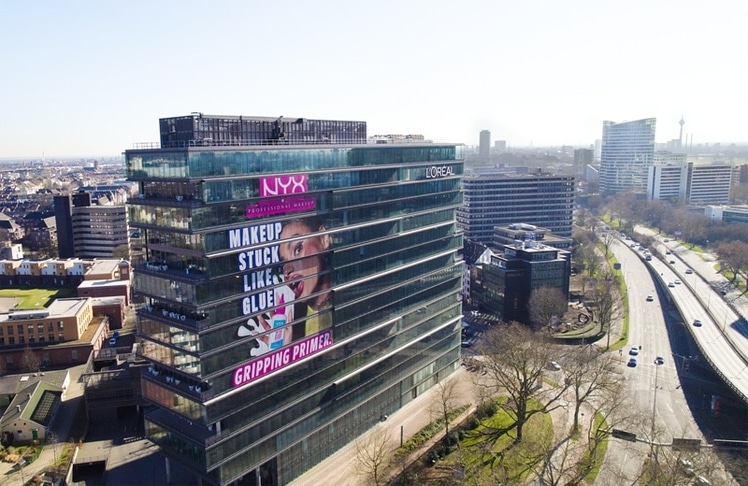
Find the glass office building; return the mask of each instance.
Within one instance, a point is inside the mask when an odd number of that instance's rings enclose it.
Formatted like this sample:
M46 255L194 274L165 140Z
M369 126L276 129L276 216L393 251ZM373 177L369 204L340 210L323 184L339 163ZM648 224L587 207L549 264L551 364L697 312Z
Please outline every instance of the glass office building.
M656 118L648 118L629 122L617 123L610 121L603 121L603 133L601 153L600 176L600 190L607 193L615 193L625 191L645 193L647 189L648 169L654 164L654 157L656 122Z
M125 151L128 179L140 183L140 195L129 204L130 225L141 230L146 262L134 268L134 289L146 302L138 312L139 352L150 364L143 378L143 395L155 406L146 413L146 433L170 458L193 471L206 484L228 484L241 479L255 484L286 484L457 369L460 353L462 237L455 224L455 210L462 202L463 147L451 143L366 144L365 122L193 115L161 120L161 144ZM222 133L228 125L241 136L222 138L189 131L189 124ZM169 127L179 125L178 138Z

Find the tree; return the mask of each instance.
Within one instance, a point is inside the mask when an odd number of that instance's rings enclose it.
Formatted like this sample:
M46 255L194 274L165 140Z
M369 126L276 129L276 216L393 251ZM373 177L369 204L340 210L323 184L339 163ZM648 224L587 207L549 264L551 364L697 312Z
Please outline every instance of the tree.
M748 270L748 244L738 240L720 244L716 250L720 263L730 271L733 273L733 281L737 278L740 272Z
M130 261L130 249L128 244L120 244L112 250L112 257L126 260Z
M22 355L22 367L25 372L39 372L41 365L41 361L35 352L27 345Z
M615 236L612 231L607 231L601 237L601 241L603 246L605 250L605 257L607 258L610 252L611 245L617 240Z
M568 301L566 296L559 288L546 286L542 286L533 290L528 301L528 313L532 324L540 328L550 326L553 316L563 317L568 307Z
M458 381L451 379L438 383L434 388L434 401L431 407L431 411L438 415L440 419L444 420L445 426L445 437L449 437L449 414L455 407L458 397L456 387Z
M376 486L384 485L387 481L384 472L387 465L388 457L391 448L391 438L387 429L378 426L356 439L354 444L355 448L355 461L360 467L359 473L364 476L368 484Z
M593 277L598 271L601 265L599 257L593 245L585 245L580 248L580 253L583 264L586 272L589 277Z
M623 376L615 371L618 363L609 353L602 353L596 348L592 346L586 346L581 349L571 348L561 359L566 375L566 381L574 397L574 412L571 433L576 432L579 427L579 418L580 410L583 404L597 399L604 395L612 393L617 396L621 390Z
M483 381L476 382L476 386L489 388L491 397L497 394L508 395L509 400L503 405L507 411L514 415L515 422L512 427L516 429L515 444L523 440L523 426L536 413L546 413L560 406L559 401L566 389L567 384L541 392L543 371L556 356L557 352L554 347L549 345L545 330L536 332L519 323L514 322L505 327L494 327L486 333L478 351L482 358L486 374ZM483 431L489 440L497 440L505 431L484 427ZM540 402L538 407L530 407L531 398Z
M621 317L621 310L620 299L618 294L617 279L615 275L609 271L605 271L603 275L594 285L590 302L592 307L595 308L597 319L601 327L601 332L607 332L607 339L606 350L610 349L610 337L612 324Z

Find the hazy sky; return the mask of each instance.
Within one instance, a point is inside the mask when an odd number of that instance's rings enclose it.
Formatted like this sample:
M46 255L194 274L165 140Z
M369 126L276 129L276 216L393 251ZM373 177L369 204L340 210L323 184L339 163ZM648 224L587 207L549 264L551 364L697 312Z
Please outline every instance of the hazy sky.
M217 115L285 116L368 121L368 134L419 133L431 139L477 145L480 129L490 129L493 140L504 139L511 146L588 145L601 138L602 120L624 121L656 116L658 143L677 138L681 113L694 142L748 142L748 0L631 0L624 2L597 0L486 0L364 1L350 0L132 1L42 1L4 0L0 2L0 157L87 155L116 155L140 142L158 141L158 118L200 112Z

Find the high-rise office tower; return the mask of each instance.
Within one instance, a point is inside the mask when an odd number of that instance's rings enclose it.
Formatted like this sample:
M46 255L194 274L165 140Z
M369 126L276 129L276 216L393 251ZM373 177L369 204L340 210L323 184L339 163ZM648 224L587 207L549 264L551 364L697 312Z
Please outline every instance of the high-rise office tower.
M600 172L600 190L607 193L614 193L625 191L645 193L647 188L647 177L649 167L653 165L654 159L656 118L649 118L635 121L619 123L608 121L603 121L603 133Z
M482 162L488 162L490 158L491 134L489 130L481 130L479 138L479 157Z
M55 220L58 233L58 250L60 258L70 258L74 257L90 259L99 258L112 258L117 247L129 247L129 238L126 209L124 205L101 205L93 204L91 194L87 192L79 192L74 194L54 197Z
M140 196L130 202L131 225L140 231L147 261L134 269L135 292L147 300L138 314L141 355L151 363L143 378L143 396L157 407L146 414L146 433L167 454L209 484L229 484L242 478L251 484L284 485L459 368L461 315L461 234L456 228L455 211L462 201L460 186L464 159L462 145L429 143L367 144L365 122L275 118L194 115L161 119L161 147L126 150L127 178L140 184Z
M525 223L543 227L560 236L571 237L575 196L575 177L566 175L538 174L511 174L495 171L468 175L463 180L464 198L465 204L458 209L457 220L467 239L489 246L493 240L495 226L517 223Z

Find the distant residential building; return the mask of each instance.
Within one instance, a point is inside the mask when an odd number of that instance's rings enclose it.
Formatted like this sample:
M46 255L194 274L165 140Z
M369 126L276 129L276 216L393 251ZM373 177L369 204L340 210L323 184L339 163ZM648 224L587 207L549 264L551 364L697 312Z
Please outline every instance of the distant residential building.
M79 285L85 280L117 280L130 281L130 264L126 261L117 259L109 260L53 259L38 260L22 259L2 259L0 263L0 288L14 287L43 288L68 287L75 287Z
M503 153L507 151L507 144L506 140L496 140L494 143L494 151L499 154Z
M491 172L483 171L478 173L474 172L463 179L463 204L457 211L457 221L467 239L487 245L492 243L494 236L494 227L520 222L546 228L557 236L572 237L573 212L576 194L575 185L575 177L571 175L554 175L541 173L529 174L510 174L497 171Z
M21 244L13 244L9 242L4 242L0 248L0 260L18 260L23 258L23 248Z
M656 118L649 118L629 122L617 123L610 121L603 121L603 135L601 153L600 176L600 190L609 193L615 193L623 191L645 192L647 187L647 176L649 167L654 164L654 157L656 122Z

